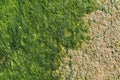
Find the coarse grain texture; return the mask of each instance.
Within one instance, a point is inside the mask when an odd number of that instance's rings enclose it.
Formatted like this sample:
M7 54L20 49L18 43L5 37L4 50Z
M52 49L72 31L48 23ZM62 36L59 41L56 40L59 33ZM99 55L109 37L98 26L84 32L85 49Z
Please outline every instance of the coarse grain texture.
M89 32L90 40L85 42L83 45L83 46L82 50L74 50L70 49L68 52L68 56L63 60L63 65L59 69L63 75L61 78L61 80L120 80L120 4L119 0L98 0L101 1L97 3L101 4L101 5L98 10L91 12L93 13L87 14L84 18L87 25L88 23L89 27Z

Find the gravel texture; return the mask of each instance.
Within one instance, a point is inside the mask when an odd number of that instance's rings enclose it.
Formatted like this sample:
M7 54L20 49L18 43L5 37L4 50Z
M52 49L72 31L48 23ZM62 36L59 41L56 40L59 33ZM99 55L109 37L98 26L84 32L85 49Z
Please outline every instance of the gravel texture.
M81 50L69 50L68 55L63 61L63 62L60 68L59 69L61 75L61 80L120 80L120 4L118 1L120 0L103 0L103 2L101 5L101 7L97 10L89 14L85 15L84 20L85 18L86 24L90 25L89 26L89 30L90 28L89 34L91 38L90 41L86 41L83 45L83 49ZM87 23L91 22L90 23L90 24ZM98 2L99 4L99 1Z

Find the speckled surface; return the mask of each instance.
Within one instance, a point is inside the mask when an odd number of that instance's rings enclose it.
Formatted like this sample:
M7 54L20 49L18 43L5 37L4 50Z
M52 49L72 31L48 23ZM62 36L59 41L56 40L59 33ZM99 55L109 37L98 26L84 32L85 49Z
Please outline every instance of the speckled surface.
M85 47L81 50L69 50L69 54L68 55L63 61L63 65L59 69L62 75L61 80L120 80L120 3L116 0L112 3L111 0L102 0L103 2L100 9L93 12L85 16L84 18L86 22L87 25L89 20L91 23L89 26L90 32L89 30L89 34L91 38L89 42L86 42L82 45Z

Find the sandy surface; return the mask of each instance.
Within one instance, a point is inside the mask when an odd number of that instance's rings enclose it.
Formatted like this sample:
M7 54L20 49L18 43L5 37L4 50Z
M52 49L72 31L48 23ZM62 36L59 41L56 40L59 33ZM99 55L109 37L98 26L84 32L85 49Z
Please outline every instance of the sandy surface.
M120 80L120 3L117 2L117 1L112 4L109 0L103 0L104 2L104 4L102 4L100 9L93 12L88 15L87 14L84 18L90 29L89 34L91 36L91 40L90 41L83 44L84 46L85 47L81 50L69 50L69 53L67 57L63 60L63 64L61 68L60 66L60 69L62 76L61 80ZM90 25L87 23L91 22L91 24Z

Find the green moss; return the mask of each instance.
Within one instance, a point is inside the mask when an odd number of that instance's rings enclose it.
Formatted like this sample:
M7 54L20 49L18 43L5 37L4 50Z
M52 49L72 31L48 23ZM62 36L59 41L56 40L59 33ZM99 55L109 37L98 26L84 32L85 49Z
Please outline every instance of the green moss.
M95 3L91 0L2 0L4 1L0 1L0 31L0 53L5 52L3 53L7 55L7 60L1 69L0 75L0 79L3 80L55 80L59 80L59 75L57 76L54 75L53 72L55 70L59 67L59 61L65 53L62 53L62 47L66 48L78 48L75 46L79 44L81 45L83 41L87 39L85 35L84 35L88 30L89 29L84 26L83 27L84 22L82 18L83 15L92 11L96 9L96 7Z

